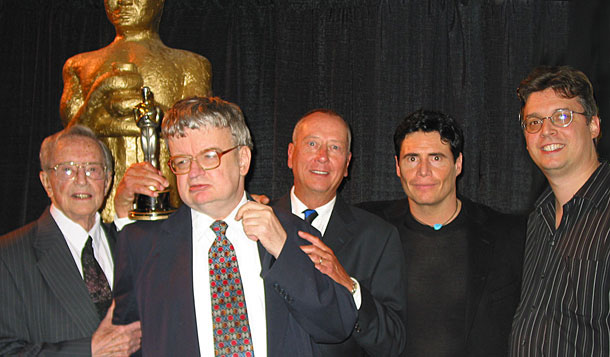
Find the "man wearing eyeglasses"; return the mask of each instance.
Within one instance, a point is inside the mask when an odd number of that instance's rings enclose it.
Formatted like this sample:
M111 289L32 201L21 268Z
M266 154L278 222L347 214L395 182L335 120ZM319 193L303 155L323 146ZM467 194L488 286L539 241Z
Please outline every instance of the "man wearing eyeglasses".
M141 335L139 321L125 326L112 325L111 287L113 282L113 251L115 240L115 231L102 223L98 212L108 191L112 177L112 156L104 144L86 127L76 125L63 130L45 139L40 150L41 173L40 179L52 203L39 219L0 238L0 346L0 355L112 355L128 355L139 348Z
M339 343L350 335L356 320L356 310L350 292L318 271L300 247L309 243L297 236L298 231L314 233L313 228L287 211L283 211L251 201L244 189L245 178L249 169L253 144L241 110L235 105L216 98L193 98L178 101L166 114L161 128L171 154L169 164L176 177L178 191L184 204L166 221L138 222L128 226L120 233L114 293L116 304L113 321L121 325L142 319L142 355L179 356L217 356L221 355L258 356L315 356L320 354L314 342ZM123 187L130 192L131 183Z
M549 185L536 202L534 211L529 215L521 301L514 318L510 347L512 356L610 356L610 167L607 162L600 162L596 149L596 141L600 135L600 121L591 83L581 71L565 67L537 67L519 84L518 95L522 104L520 120L523 128L527 149L532 159L547 178Z

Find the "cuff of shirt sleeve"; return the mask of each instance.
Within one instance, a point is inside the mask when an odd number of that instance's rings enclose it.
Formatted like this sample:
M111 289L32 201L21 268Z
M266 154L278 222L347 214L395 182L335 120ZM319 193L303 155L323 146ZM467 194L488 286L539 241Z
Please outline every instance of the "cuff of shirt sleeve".
M136 221L127 217L121 218L118 217L115 213L113 222L117 230L117 231L121 231L125 226L134 222Z
M354 300L354 302L358 310L360 309L362 301L361 291L359 282L354 278L350 277L355 286L355 291L352 292L352 296Z

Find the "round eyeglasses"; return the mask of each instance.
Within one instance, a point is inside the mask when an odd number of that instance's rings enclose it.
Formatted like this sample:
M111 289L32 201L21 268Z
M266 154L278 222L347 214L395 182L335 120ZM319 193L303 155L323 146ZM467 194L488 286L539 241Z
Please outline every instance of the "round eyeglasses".
M572 123L573 119L573 114L578 114L585 115L585 112L578 112L566 109L557 109L551 116L545 117L541 117L534 115L529 115L521 121L521 125L524 130L530 134L534 134L540 131L543 125L544 119L549 119L554 126L559 127L567 127Z
M194 157L190 155L178 155L170 157L168 164L174 174L179 175L190 173L192 162L196 161L203 170L211 170L220 166L222 156L237 148L240 146L235 146L224 151L221 151L217 149L208 149L200 152Z
M70 161L71 162L66 162L60 163L50 168L52 170L54 170L56 177L61 180L70 180L74 179L77 175L80 169L84 170L85 176L92 179L97 180L106 179L106 167L101 163L94 162L90 162L78 163Z

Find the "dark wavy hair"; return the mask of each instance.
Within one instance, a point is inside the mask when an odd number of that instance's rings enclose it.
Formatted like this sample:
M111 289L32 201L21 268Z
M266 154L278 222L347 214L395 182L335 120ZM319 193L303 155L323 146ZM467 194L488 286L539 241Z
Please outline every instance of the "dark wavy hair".
M394 146L397 157L400 157L400 152L402 143L407 135L418 131L427 132L439 132L442 142L449 144L455 161L463 151L464 136L461 128L453 118L440 112L422 109L419 109L403 119L396 129L394 135Z

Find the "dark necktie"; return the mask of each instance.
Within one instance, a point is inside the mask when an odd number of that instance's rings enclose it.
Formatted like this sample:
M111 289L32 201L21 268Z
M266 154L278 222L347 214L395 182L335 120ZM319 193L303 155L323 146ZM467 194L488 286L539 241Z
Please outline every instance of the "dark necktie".
M107 279L103 271L95 258L92 243L92 237L89 236L82 251L81 260L84 280L90 295L92 301L95 305L100 319L104 318L112 301L112 293Z
M245 299L237 260L233 246L226 236L227 224L223 221L217 220L209 227L214 231L216 238L208 253L209 260L210 284L213 330L215 349L215 356L246 356L250 357L254 355Z
M311 224L313 221L318 215L318 214L315 210L311 209L307 209L304 211L303 212L305 216L305 221L306 221Z

